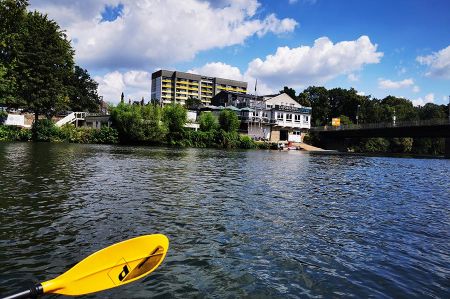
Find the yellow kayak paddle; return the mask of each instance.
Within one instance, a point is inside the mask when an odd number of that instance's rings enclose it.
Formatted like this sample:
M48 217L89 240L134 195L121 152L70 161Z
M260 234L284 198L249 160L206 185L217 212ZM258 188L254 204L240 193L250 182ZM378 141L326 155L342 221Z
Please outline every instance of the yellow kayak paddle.
M117 243L96 252L87 257L63 274L56 278L36 285L28 290L3 298L4 299L33 298L44 294L81 295L100 291L120 286L132 282L145 276L154 271L163 261L167 253L169 245L169 240L165 235L159 234L145 235Z

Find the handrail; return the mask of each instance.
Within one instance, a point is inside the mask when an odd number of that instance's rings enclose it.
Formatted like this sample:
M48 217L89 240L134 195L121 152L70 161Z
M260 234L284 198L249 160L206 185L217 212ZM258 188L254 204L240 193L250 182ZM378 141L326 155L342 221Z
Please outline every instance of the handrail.
M336 127L330 126L312 127L310 131L333 131L350 130L373 129L391 128L408 127L430 126L439 125L450 125L450 119L431 119L429 120L402 121L391 122L359 124L355 124L343 125Z

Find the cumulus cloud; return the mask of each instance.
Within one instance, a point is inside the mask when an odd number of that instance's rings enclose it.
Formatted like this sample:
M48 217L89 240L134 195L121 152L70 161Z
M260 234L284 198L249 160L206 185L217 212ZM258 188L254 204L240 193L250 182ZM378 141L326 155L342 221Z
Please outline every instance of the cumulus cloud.
M433 103L435 99L435 97L433 93L426 94L424 98L420 97L416 99L412 100L413 105L416 106L423 106L428 103Z
M113 71L115 72L110 72L102 76L95 76L94 78L99 84L98 91L99 95L103 96L104 100L108 102L117 103L120 101L121 93L125 92L126 101L127 99L135 100L140 100L143 96L146 101L150 100L150 90L151 74L144 71L129 71L125 72Z
M414 83L413 79L409 78L410 79L405 79L401 81L394 81L386 79L380 78L378 80L378 87L381 89L398 89L408 87L414 85Z
M420 92L420 87L416 85L413 87L413 92L416 93Z
M260 4L257 0L229 0L213 1L189 0L180 1L176 0L55 0L31 0L32 8L36 8L46 13L60 23L74 42L78 62L84 66L109 69L124 68L142 68L191 60L198 52L211 49L243 44L247 38L256 35L260 37L268 33L279 34L293 31L297 25L296 21L288 18L280 19L273 14L263 17L257 12ZM120 15L112 21L103 22L101 15L107 6L112 7L119 5L123 6Z
M379 63L383 53L377 51L377 45L371 43L370 38L366 36L362 36L355 41L343 41L335 44L327 37L321 37L315 41L313 46L302 46L295 48L283 47L279 47L274 54L266 56L265 59L257 58L250 62L246 73L246 77L257 78L266 83L269 87L278 88L281 86L287 85L296 87L309 85L322 84L340 75L349 74L355 71L362 69L364 65Z
M439 78L450 79L450 46L449 46L439 51L426 56L418 56L416 59L420 64L428 66L428 71L426 72L426 76Z
M188 72L207 76L224 78L236 80L244 80L244 77L239 69L239 68L226 64L222 62L211 62L213 63L208 63L201 67L195 68L187 71Z

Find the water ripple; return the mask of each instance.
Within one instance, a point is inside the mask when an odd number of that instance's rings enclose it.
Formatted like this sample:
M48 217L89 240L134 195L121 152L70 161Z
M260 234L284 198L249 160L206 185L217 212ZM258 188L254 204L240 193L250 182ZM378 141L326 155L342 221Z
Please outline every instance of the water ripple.
M28 281L43 281L59 275L85 256L110 244L142 234L165 233L171 241L170 251L164 264L154 273L140 282L85 297L90 298L212 298L293 298L366 297L389 298L448 298L450 283L450 161L311 154L299 152L247 151L225 151L205 149L178 149L85 145L12 143L0 143L0 280L0 294L20 289Z

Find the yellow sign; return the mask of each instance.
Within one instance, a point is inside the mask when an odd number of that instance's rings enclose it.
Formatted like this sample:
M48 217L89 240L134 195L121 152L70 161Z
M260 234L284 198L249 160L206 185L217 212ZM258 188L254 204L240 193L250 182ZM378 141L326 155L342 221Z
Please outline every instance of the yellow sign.
M340 126L340 118L332 118L332 126L336 127Z

